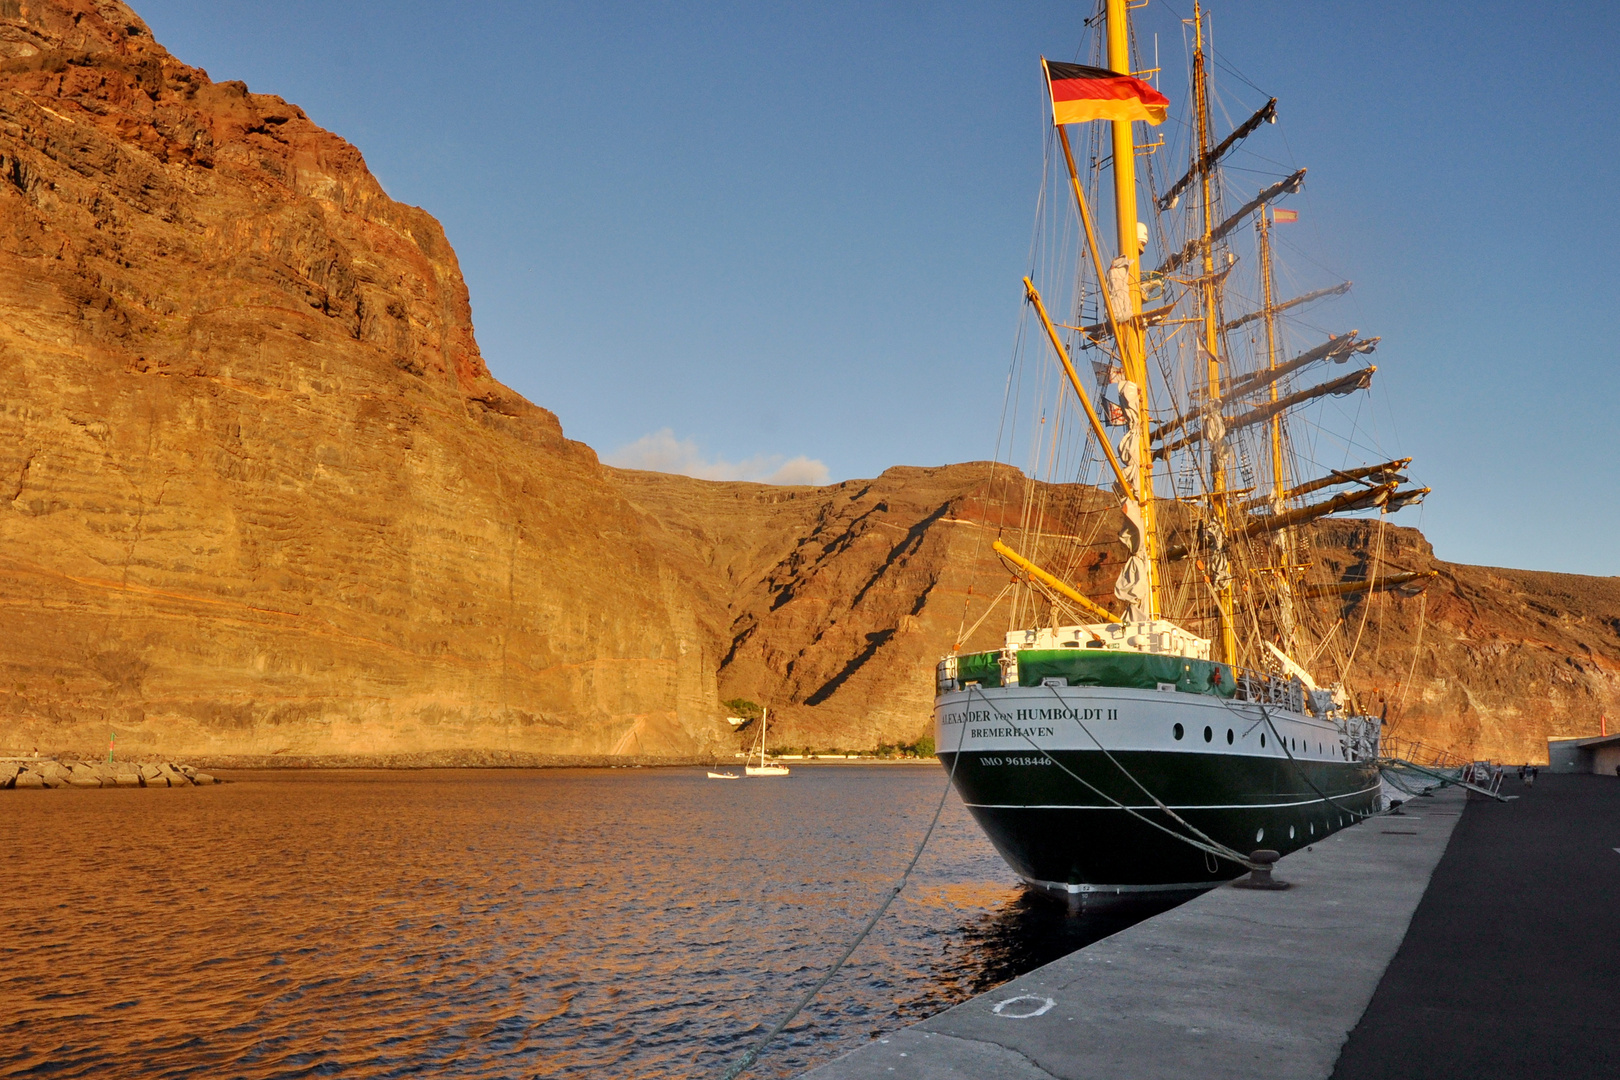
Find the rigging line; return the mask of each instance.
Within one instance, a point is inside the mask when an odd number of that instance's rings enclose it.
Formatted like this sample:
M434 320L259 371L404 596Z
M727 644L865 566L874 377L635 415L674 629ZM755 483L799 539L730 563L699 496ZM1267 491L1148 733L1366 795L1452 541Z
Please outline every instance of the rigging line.
M1362 813L1342 807L1329 796L1322 792L1295 758L1286 741L1280 734L1271 719L1265 705L1256 703L1275 740L1280 744L1290 763L1294 765L1296 773L1320 796L1334 806L1345 810L1354 817L1364 819L1387 813L1387 810L1376 811L1369 813ZM1348 725L1345 734L1347 741L1349 736ZM1233 707L1227 702L1229 708Z
M1104 792L1076 774L1025 733L1020 736L1067 775L1117 808L1176 839L1193 847L1235 862L1251 870L1258 868L1244 856L1238 855L1229 848L1222 850L1179 833L1147 817ZM1015 722L1009 720L983 693L981 688L979 696L993 713L1015 731L1024 732ZM977 687L970 687L969 703L971 701L971 690ZM962 726L965 731L966 722Z
M1404 714L1404 706L1419 657L1426 620L1426 609L1427 589L1420 596L1420 606L1418 622L1418 630L1414 647L1413 659L1406 678L1403 682L1400 698L1397 707L1397 723Z
M998 427L995 455L989 464L986 481L985 504L987 508L993 503L995 489L994 484L996 466L1012 393L1013 373L1022 344L1024 329L1027 324L1027 316L1021 311L1015 336L1015 341L1004 392L1003 410ZM973 561L969 573L969 581L956 641L963 642L962 631L971 605L972 589L982 551L984 529L976 530ZM992 610L996 601L992 601Z
M937 825L953 784L955 771L966 729L965 723L958 741L958 747L930 824L900 878L862 929L849 944L839 958L814 986L804 994L792 1009L736 1063L722 1074L722 1080L733 1080L757 1061L761 1052L809 1003L828 983L865 939L907 883Z
M1235 857L1235 861L1248 865L1244 856L1228 846L1220 843L1190 824L1162 801L1116 759L1079 718L1075 716L1074 720L1110 762L1146 795L1152 800L1159 809L1194 835L1208 844L1229 853L1229 857ZM1067 705L1054 687L1049 687L1061 706L1067 711Z
M1355 640L1344 660L1341 670L1340 682L1346 683L1363 635L1372 604L1372 597L1364 597L1362 617ZM1385 527L1387 523L1387 514L1380 513L1379 527L1375 551L1370 570L1370 580L1376 580L1382 557Z

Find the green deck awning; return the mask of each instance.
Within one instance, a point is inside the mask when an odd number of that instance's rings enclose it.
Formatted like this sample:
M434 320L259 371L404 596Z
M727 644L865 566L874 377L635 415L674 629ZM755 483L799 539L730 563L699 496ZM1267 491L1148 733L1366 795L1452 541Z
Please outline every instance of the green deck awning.
M1230 665L1190 658L1142 653L1079 649L1051 650L1023 650L1018 653L1019 684L1026 687L1040 686L1045 678L1063 677L1069 686L1104 686L1149 689L1157 689L1162 683L1174 683L1177 691L1229 698L1235 694L1236 686Z

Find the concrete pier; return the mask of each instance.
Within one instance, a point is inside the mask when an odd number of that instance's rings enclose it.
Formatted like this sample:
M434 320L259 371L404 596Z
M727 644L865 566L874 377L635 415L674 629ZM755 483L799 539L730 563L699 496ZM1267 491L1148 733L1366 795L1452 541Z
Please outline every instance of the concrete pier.
M1275 873L1294 888L1273 892L1219 888L916 1025L897 1031L805 1075L814 1080L1091 1080L1279 1077L1300 1080L1329 1077L1403 939L1465 806L1462 792L1451 789L1407 803L1404 815L1373 818L1279 861Z

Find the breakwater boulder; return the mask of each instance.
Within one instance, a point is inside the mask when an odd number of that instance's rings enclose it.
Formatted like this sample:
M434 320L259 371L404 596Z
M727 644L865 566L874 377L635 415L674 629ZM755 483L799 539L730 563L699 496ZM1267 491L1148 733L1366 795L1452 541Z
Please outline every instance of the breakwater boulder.
M27 758L0 761L0 789L18 789L206 786L221 782L212 775L189 766L169 762L141 763L124 761L91 763L50 759Z

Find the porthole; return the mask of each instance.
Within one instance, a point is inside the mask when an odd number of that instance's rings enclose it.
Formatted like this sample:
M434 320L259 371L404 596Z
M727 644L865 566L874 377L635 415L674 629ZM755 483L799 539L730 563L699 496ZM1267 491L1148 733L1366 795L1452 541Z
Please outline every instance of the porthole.
M1263 841L1265 831L1263 827L1257 830L1255 839L1256 843Z
M1289 836L1290 840L1295 839L1295 827L1291 825L1289 828Z
M1267 744L1266 741L1266 736L1263 732L1260 736L1260 747L1265 748Z
M1213 736L1212 727L1206 726L1203 733L1203 738L1206 743L1212 742Z
M1291 748L1296 751L1298 748L1297 739L1290 738L1290 742Z
M1231 746L1234 742L1234 733L1232 729L1228 729L1226 736L1226 742Z
M1180 723L1176 723L1173 728L1173 735L1175 739L1179 741L1183 738L1185 731L1183 725Z

